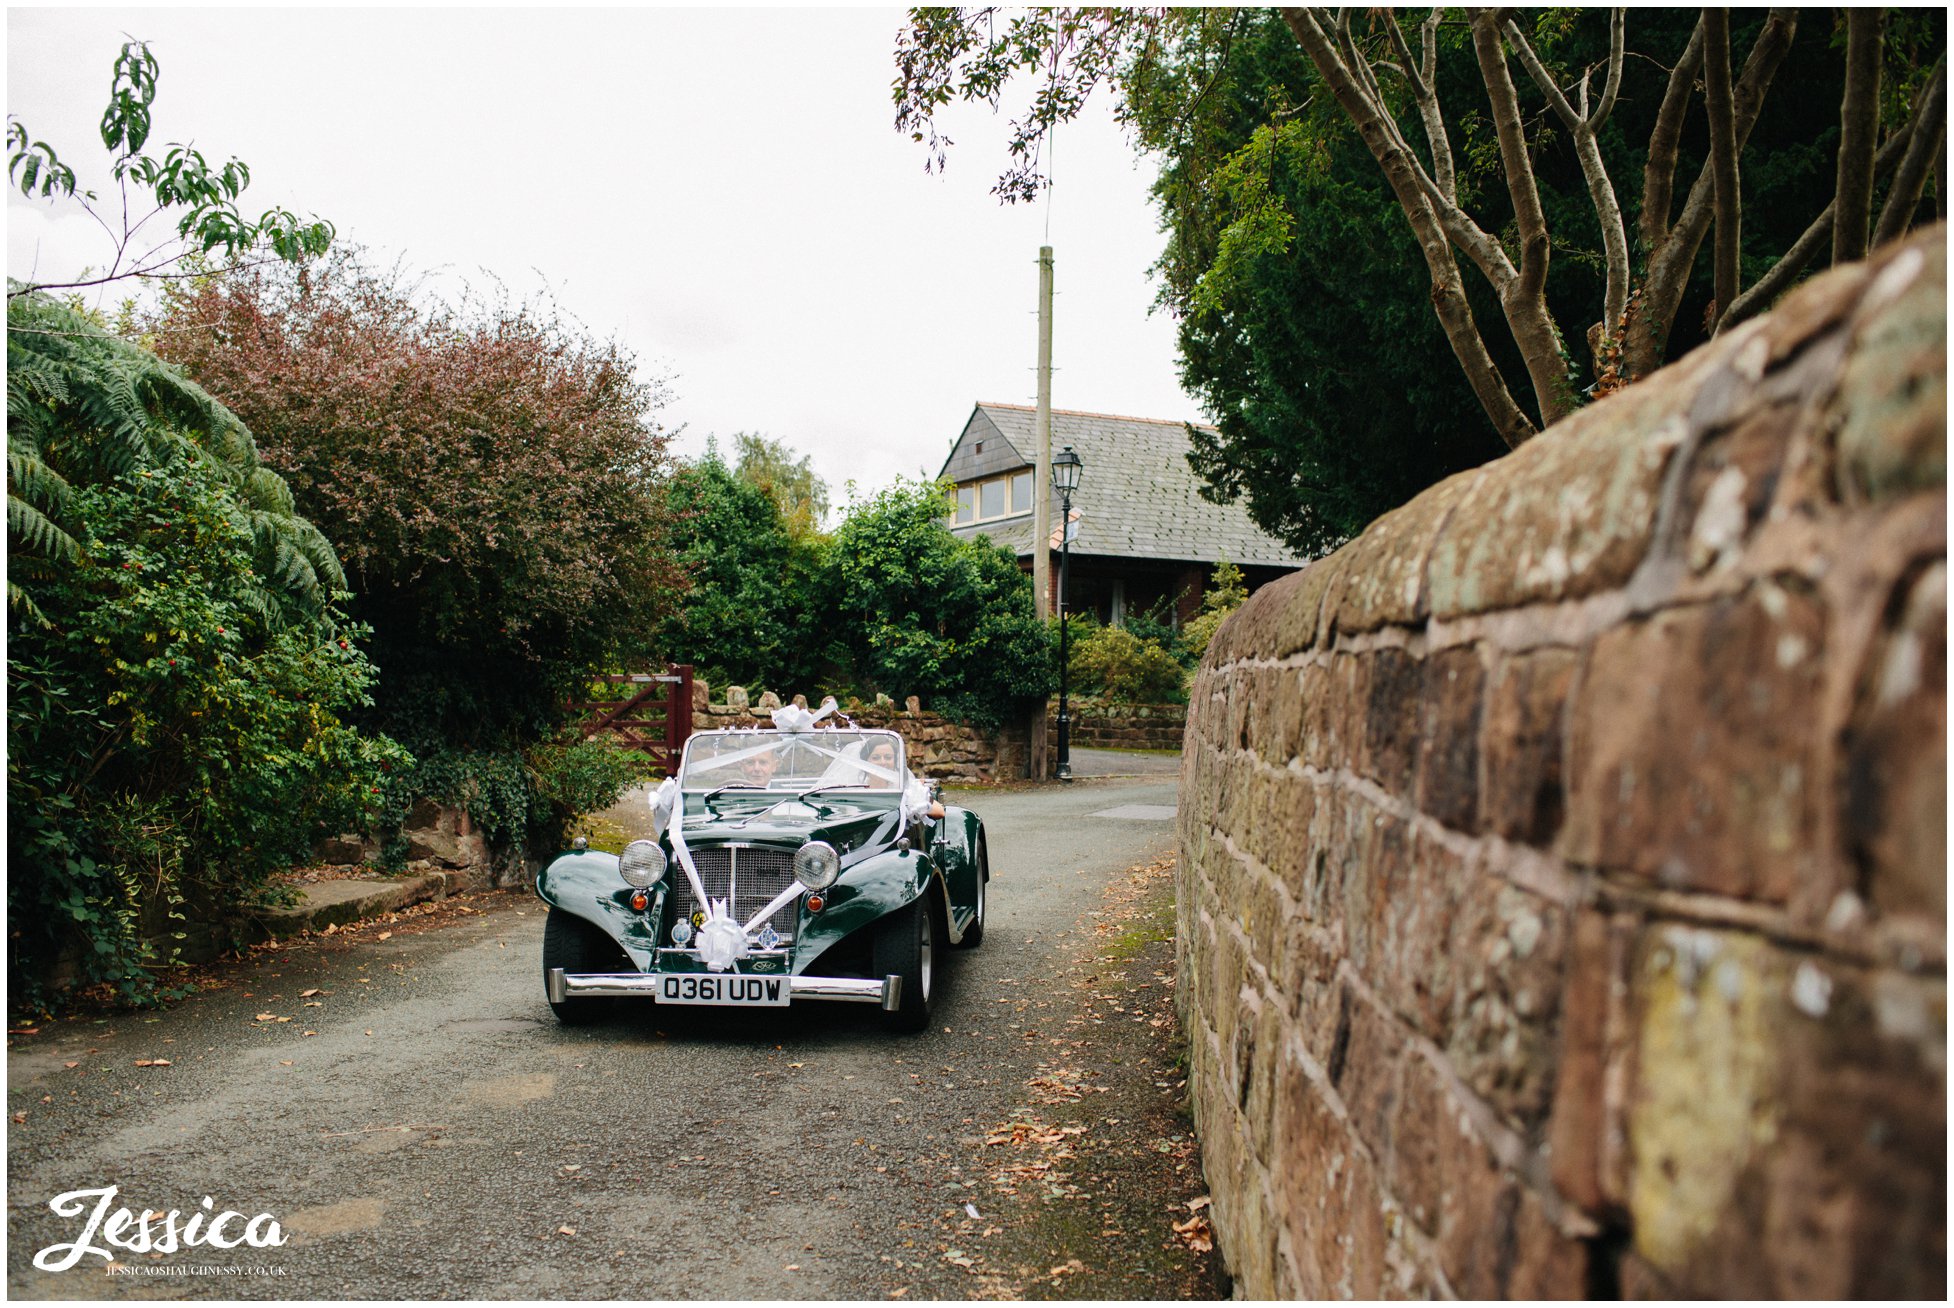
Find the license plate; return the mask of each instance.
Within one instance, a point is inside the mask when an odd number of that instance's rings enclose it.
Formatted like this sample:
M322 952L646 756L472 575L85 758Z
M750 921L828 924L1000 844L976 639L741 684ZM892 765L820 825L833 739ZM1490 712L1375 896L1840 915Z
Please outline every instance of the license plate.
M741 1006L786 1006L791 1000L791 980L784 976L680 974L662 976L655 997L657 1002L671 1004Z

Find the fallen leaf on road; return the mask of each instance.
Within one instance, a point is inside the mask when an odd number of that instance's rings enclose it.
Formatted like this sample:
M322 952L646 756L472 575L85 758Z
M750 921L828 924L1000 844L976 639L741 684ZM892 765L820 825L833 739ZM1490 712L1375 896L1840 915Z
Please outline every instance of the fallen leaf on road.
M20 1112L16 1112L11 1115L11 1120L16 1123L24 1123L27 1119L27 1114L24 1111Z
M277 1020L277 1014L269 1012L257 1014L254 1020L261 1022L268 1022Z
M909 1291L909 1287L900 1287L890 1291L890 1298L899 1298L906 1295Z
M316 1030L307 1029L302 1032L302 1036L307 1037L312 1037L317 1035Z
M1196 1198L1188 1202L1187 1206L1190 1212L1197 1212L1211 1203L1210 1196L1204 1195Z
M959 1250L951 1249L943 1255L944 1261L968 1270L974 1267L974 1261L965 1255Z
M303 999L310 998L327 992L317 988L313 988L302 991L300 997Z
M170 1061L165 1059L140 1059L135 1061L134 1065L137 1067L166 1067L171 1066Z
M318 1007L323 1005L320 1001L308 1001L302 1006L313 1007Z
M366 1029L364 1034L369 1037L373 1035L373 1031L370 1029Z
M576 1232L575 1228L567 1225L557 1227L557 1233L563 1235L570 1236L574 1236Z
M276 1023L290 1023L293 1019L288 1016L281 1016L276 1019Z
M294 1060L281 1060L279 1065L288 1067L294 1065Z
M1184 1222L1172 1223L1175 1234L1192 1252L1206 1252L1212 1249L1212 1231L1206 1218L1197 1214Z
M393 933L389 931L381 933L375 938L380 941L384 941L392 938Z
M795 1272L801 1270L800 1265L796 1264L788 1264L784 1266L783 1270L791 1272Z
M73 1069L79 1065L78 1062L71 1061L67 1062L64 1062L64 1068Z
M40 1033L40 1027L25 1027L23 1028L10 1028L7 1033L10 1035L35 1035Z

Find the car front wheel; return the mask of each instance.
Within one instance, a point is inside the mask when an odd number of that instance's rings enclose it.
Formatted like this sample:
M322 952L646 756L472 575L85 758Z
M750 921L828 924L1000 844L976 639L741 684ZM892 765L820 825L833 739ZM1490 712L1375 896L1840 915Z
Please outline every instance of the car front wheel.
M912 1034L928 1027L933 997L935 922L926 896L887 916L877 929L873 947L874 973L879 978L894 975L900 977L899 1008L884 1014L886 1024L894 1031Z
M593 925L565 911L551 908L546 919L543 947L543 968L546 985L548 974L552 969L561 968L568 974L616 971L620 962L616 946ZM549 1004L557 1019L564 1025L582 1025L600 1020L609 1015L614 1006L614 999L606 996L584 996Z

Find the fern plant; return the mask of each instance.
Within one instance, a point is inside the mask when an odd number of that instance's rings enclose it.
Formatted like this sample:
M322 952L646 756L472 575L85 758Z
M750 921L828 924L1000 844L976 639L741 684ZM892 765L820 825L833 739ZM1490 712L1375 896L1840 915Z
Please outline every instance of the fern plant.
M74 485L107 481L179 458L210 466L229 485L248 514L257 569L268 584L285 592L305 611L317 613L347 581L329 541L311 523L298 516L284 479L260 464L252 436L236 416L168 363L102 329L77 310L40 295L21 295L8 303L8 526L11 555L8 582L10 611L39 620L39 612L22 582L49 576L52 565L75 560L78 545L66 517Z
M41 980L64 959L81 981L108 983L134 1002L154 995L171 937L186 919L250 903L272 872L303 855L322 823L337 831L364 824L387 776L412 764L396 744L355 730L346 719L368 707L374 670L359 647L367 633L339 609L346 578L327 540L296 512L284 480L259 463L252 435L230 411L162 361L45 296L21 295L8 302L9 697L8 740L10 972L17 998L45 1003Z

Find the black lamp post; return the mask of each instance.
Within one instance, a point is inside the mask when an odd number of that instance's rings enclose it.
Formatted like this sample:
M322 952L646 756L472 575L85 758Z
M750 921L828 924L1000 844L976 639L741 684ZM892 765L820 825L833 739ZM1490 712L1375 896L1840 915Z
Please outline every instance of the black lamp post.
M1060 701L1057 719L1058 739L1057 777L1064 782L1072 779L1069 751L1070 716L1068 711L1069 637L1066 592L1069 574L1070 510L1071 497L1081 482L1082 462L1069 444L1052 461L1052 483L1061 496L1061 561L1057 607L1061 632Z

